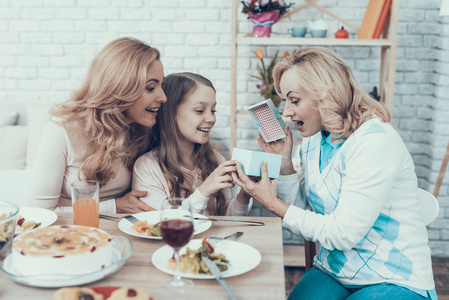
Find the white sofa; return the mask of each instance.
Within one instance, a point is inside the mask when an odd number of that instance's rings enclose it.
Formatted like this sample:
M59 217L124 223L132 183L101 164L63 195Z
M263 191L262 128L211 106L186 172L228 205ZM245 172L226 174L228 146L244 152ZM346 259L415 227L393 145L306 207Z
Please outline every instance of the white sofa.
M17 103L13 104L2 105L2 109L0 112L0 200L14 202L22 206L26 206L26 199L30 182L33 164L41 133L42 127L49 118L49 110L52 104L50 103Z

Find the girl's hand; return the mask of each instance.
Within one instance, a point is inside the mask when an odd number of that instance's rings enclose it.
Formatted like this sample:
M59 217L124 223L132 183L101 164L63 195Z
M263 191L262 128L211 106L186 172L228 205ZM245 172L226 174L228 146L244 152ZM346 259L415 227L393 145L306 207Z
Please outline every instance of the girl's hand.
M242 205L248 205L251 198L251 195L246 192L243 188L241 188L237 196L237 201ZM251 177L251 180L255 180L255 179Z
M281 139L270 143L266 143L262 136L259 133L258 141L259 145L260 145L264 152L277 154L282 155L282 160L280 174L285 175L296 173L295 172L292 161L292 146L293 148L292 133L287 125L285 128L286 139L285 141Z
M254 198L270 211L281 217L283 217L288 209L289 205L277 198L274 185L272 185L271 180L268 176L267 162L264 162L261 167L261 173L262 175L259 181L254 181L244 173L240 163L237 162L237 172L232 173L233 181Z
M115 199L116 203L116 207L117 213L122 213L131 214L155 210L155 209L139 199L139 197L143 197L148 193L145 191L139 191L133 190L125 195L124 197L117 198Z
M234 185L232 179L231 173L236 171L236 166L235 168L236 160L230 160L222 163L210 174L198 188L199 190L205 197L210 198L214 194L220 190L226 188L232 188Z

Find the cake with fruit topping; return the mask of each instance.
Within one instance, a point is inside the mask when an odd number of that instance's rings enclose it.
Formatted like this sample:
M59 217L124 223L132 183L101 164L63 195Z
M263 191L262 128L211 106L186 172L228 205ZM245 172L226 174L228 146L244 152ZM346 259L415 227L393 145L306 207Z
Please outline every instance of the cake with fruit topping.
M51 226L26 234L20 235L14 239L12 258L12 265L18 274L25 276L54 274L77 275L89 273L97 271L112 264L114 256L114 250L111 237L108 233L100 229L82 226Z

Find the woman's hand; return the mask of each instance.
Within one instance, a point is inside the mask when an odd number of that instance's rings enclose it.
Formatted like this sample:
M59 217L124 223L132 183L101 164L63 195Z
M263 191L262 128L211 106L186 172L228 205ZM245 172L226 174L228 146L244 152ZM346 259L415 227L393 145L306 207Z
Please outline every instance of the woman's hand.
M205 197L210 198L214 194L220 190L226 188L232 188L234 185L232 181L231 173L236 171L236 166L235 168L236 160L230 160L221 163L204 181L198 188L199 190Z
M115 199L116 203L116 207L117 213L122 213L131 214L155 210L155 209L139 199L139 197L143 197L148 193L145 191L139 191L133 190L125 195L124 197L120 197Z
M281 139L277 141L269 143L266 143L262 136L259 133L258 141L259 145L260 145L264 152L277 154L282 155L282 160L280 172L281 175L287 175L295 173L292 161L292 148L293 144L292 139L292 133L287 125L285 128L286 139L285 141Z
M283 218L289 206L289 205L277 198L274 185L272 185L271 180L268 176L267 162L264 162L261 167L261 179L257 182L250 179L244 172L239 162L237 162L237 172L232 173L233 181L254 198L270 211Z

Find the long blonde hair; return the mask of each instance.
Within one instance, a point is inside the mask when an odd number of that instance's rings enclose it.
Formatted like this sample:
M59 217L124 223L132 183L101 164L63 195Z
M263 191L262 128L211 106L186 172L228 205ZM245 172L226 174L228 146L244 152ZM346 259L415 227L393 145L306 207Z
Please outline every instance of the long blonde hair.
M80 89L76 91L72 97L52 110L52 115L58 118L68 132L75 132L87 140L87 156L81 165L78 176L84 175L85 179L94 180L105 185L110 179L115 177L121 164L131 168L137 156L143 152L148 142L149 129L135 123L129 124L124 112L139 99L144 91L147 73L153 62L160 59L160 53L155 49L136 39L124 37L115 40L106 45L93 60L84 83Z
M184 172L180 166L182 161L179 137L181 133L176 121L176 116L179 105L190 95L194 92L197 86L201 84L210 87L215 91L213 84L206 78L197 74L185 72L172 74L166 77L163 84L164 91L167 98L167 102L162 104L158 112L156 124L152 130L152 136L150 150L156 149L160 167L169 184L172 197L178 196L187 197L193 193L193 189L185 183L185 178L193 175ZM202 180L206 179L215 169L219 164L212 145L208 142L204 144L196 144L194 148L194 163L201 171ZM223 192L219 191L211 197L205 210L210 214L225 215L227 208Z
M335 138L347 138L365 121L376 115L381 118L384 122L390 122L391 116L382 103L376 101L360 88L349 66L335 53L327 48L319 47L306 47L294 53L276 65L273 70L274 85L276 90L280 94L280 81L283 74L286 70L293 68L299 79L298 84L312 95L313 104L319 111L325 130L330 132Z

